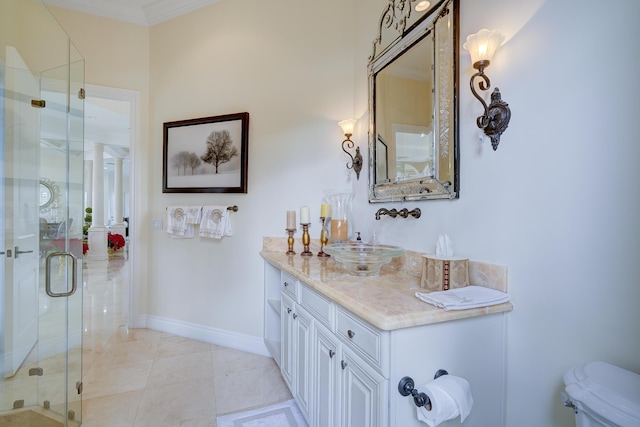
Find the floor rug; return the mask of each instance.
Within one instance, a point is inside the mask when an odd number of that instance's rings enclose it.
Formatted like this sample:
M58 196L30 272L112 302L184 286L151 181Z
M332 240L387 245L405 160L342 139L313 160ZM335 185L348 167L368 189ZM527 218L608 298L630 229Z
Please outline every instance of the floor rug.
M265 407L243 412L227 415L217 417L217 427L308 427L308 426L293 399L287 401Z

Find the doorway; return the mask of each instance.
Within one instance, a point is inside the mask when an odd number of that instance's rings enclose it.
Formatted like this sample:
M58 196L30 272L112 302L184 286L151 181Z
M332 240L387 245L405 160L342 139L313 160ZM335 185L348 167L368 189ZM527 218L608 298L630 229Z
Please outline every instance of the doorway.
M86 89L87 96L85 120L85 160L92 159L91 152L93 142L104 144L105 184L104 194L108 195L104 202L106 226L110 225L111 220L116 221L114 193L115 163L118 157L123 159L122 173L123 189L123 209L126 220L126 251L129 282L128 313L128 326L134 328L137 309L137 289L134 279L137 267L136 242L139 226L135 202L136 180L136 146L140 134L139 123L140 94L135 91L117 88L87 84ZM85 187L85 203L91 203L87 194L89 190Z

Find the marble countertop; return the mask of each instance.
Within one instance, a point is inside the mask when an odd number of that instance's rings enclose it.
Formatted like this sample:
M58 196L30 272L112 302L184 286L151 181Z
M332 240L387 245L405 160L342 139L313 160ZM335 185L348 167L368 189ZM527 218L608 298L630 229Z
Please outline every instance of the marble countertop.
M412 274L394 269L389 265L383 267L379 276L362 277L349 274L341 265L332 258L320 258L316 256L306 257L300 256L300 250L296 255L288 256L282 251L264 249L260 254L265 261L290 274L318 292L370 323L383 330L393 330L509 311L513 309L511 302L487 307L453 311L446 311L421 301L415 296L415 292L425 292L425 289L420 287L420 276L415 274L415 268Z

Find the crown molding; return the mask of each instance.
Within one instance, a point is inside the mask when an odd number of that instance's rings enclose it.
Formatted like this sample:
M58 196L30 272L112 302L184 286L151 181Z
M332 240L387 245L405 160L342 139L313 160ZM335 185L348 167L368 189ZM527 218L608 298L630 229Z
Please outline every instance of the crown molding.
M108 0L43 0L45 4L89 14L96 15L130 23L146 26L152 26L218 2L219 0L130 0L127 2L116 2Z

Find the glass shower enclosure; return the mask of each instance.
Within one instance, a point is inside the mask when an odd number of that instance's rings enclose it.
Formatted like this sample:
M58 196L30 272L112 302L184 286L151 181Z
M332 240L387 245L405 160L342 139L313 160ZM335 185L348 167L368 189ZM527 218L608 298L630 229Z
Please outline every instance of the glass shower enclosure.
M0 425L77 426L81 424L82 362L82 322L83 206L84 60L41 0L1 0L0 5L0 155L0 337Z

